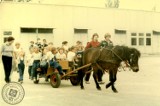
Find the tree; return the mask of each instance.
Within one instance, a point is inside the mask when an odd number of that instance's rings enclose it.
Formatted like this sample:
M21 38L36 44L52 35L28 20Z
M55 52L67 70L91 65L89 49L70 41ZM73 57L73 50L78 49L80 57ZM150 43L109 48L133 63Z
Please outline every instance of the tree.
M31 0L17 0L17 2L29 2L33 0Z
M119 0L106 0L105 6L109 8L118 8L119 6L119 2L120 4Z

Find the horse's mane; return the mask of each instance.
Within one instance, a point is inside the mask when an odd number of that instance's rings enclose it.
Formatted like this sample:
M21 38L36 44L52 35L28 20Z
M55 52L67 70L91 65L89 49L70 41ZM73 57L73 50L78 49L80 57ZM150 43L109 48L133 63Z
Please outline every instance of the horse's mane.
M101 55L99 59L99 60L103 61L104 59L104 61L109 60L113 60L117 61L120 60L118 61L125 60L126 60L130 58L130 56L129 58L130 54L135 54L139 57L140 57L140 53L136 48L132 48L127 46L120 45L116 45L111 47L106 48L105 47L103 51L102 49Z
M140 51L135 48L129 48L133 51L131 52L135 52L135 55L136 53L139 58L141 55Z

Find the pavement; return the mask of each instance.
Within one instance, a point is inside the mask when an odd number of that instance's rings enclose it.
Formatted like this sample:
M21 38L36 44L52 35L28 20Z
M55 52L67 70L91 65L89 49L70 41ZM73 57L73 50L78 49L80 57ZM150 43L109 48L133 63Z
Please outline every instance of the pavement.
M69 80L62 80L61 84L59 88L52 88L48 81L46 83L44 78L40 79L40 83L38 84L33 84L33 80L32 82L28 77L27 67L24 76L24 82L22 85L25 91L25 95L23 100L18 104L15 105L18 106L160 106L160 55L148 55L146 56L142 56L139 61L140 71L136 73L128 70L124 71L118 72L117 76L117 80L115 85L116 89L117 87L118 93L113 93L111 89L111 88L106 89L105 86L109 81L109 77L107 73L104 74L103 79L106 83L102 85L100 85L102 89L103 90L99 91L96 89L94 81L92 77L91 76L90 83L91 84L84 84L85 89L83 90L80 89L80 86L72 86ZM2 64L0 64L0 90L2 90L2 88L5 84L4 79L4 73ZM17 82L18 78L18 74L17 72L13 72L11 77L12 81L13 81ZM2 98L2 96L0 96L0 106L11 106L5 102Z

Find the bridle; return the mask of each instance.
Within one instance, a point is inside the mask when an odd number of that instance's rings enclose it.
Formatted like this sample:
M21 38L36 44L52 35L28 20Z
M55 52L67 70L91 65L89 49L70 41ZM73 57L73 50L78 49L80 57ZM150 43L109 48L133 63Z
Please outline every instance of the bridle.
M129 67L129 70L131 70L131 67L129 63L131 63L132 62L132 58L130 58L129 62L127 60L123 60L116 52L114 52L114 49L115 47L113 47L112 49L108 49L109 50L122 61L124 61L127 67ZM121 65L122 69L125 71L125 68ZM130 55L133 56L133 54ZM107 48L106 48L107 49Z
M124 61L127 66L127 68L128 66L130 71L131 69L131 67L128 61L123 60L118 54L113 51L115 47L114 47L111 49L105 48L105 49L109 50L122 61ZM105 70L95 61L94 63L96 64L98 68L104 72L108 72L109 71ZM101 48L99 54L98 53L98 58L99 58L101 53L104 48L103 48ZM122 69L125 71L125 69L121 64Z

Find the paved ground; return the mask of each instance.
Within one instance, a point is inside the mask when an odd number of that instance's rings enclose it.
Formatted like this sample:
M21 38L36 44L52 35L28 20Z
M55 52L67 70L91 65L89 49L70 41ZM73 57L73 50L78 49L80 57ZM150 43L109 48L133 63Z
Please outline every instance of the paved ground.
M142 56L139 63L140 65L140 70L137 74L131 71L126 71L118 72L116 87L119 92L120 93L113 93L111 89L105 89L105 85L101 85L102 89L101 91L96 90L93 78L91 78L90 82L92 83L88 85L85 84L85 90L81 90L79 86L73 87L75 86L72 86L69 80L63 80L60 87L58 88L52 88L49 83L46 83L42 78L40 84L37 85L33 84L33 82L28 79L28 74L26 70L25 72L25 76L23 86L25 90L25 96L22 102L16 105L19 106L160 106L160 56L156 56L151 55L153 56ZM1 81L0 84L2 90L2 86L6 83L2 80L4 79L3 74L4 76L2 65L0 64L1 69L0 74ZM15 71L12 75L12 81L17 81L18 77L18 75ZM3 106L9 106L8 104L3 101L1 95L0 98L0 105ZM108 74L105 74L103 78L106 83L108 82Z

